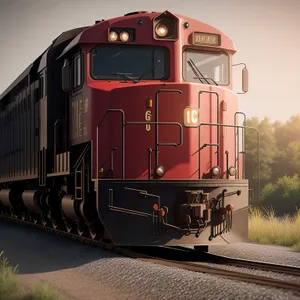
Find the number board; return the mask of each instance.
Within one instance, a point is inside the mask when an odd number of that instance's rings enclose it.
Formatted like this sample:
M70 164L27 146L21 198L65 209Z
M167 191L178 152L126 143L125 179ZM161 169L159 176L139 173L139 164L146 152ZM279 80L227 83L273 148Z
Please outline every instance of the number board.
M185 107L183 111L183 123L185 127L198 127L200 124L200 111L198 107Z
M193 35L193 44L196 45L203 45L216 46L220 46L221 44L221 39L220 35L216 34L202 33L198 32L194 32Z

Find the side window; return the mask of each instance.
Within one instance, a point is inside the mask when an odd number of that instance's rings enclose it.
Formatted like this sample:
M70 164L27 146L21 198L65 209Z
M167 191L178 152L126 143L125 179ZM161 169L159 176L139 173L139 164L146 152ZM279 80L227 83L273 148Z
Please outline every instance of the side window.
M83 57L82 53L78 53L73 57L72 66L72 74L73 72L72 80L72 84L73 90L77 90L78 89L82 86L83 82Z
M45 96L47 95L47 71L45 70L44 69L43 73L40 74L39 83L39 98L41 99Z
M39 97L41 100L44 96L44 78L42 74L39 79Z
M46 96L47 94L47 69L44 74L44 92Z

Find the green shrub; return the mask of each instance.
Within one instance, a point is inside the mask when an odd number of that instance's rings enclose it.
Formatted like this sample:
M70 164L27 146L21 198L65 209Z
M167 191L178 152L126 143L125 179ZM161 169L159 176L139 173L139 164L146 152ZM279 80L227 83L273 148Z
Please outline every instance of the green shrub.
M300 179L298 175L294 175L293 177L287 176L280 177L275 184L270 183L265 186L262 191L261 194L262 205L266 206L270 205L275 208L279 215L288 214L292 214L298 206L300 208Z

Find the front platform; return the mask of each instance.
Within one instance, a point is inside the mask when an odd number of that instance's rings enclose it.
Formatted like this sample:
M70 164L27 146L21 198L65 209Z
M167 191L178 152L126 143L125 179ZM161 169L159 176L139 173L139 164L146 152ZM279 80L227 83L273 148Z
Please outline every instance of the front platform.
M108 235L115 245L124 246L156 246L160 245L181 246L208 245L230 243L248 240L248 180L196 180L187 181L174 180L170 181L158 180L133 181L125 180L99 180L97 184L97 207L100 218L107 231ZM229 212L228 207L235 208Z

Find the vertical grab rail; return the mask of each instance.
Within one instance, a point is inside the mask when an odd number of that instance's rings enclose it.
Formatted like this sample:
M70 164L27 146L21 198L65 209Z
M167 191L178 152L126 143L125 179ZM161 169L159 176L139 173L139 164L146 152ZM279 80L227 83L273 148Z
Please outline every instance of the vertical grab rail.
M53 149L54 147L53 151L54 159L54 173L58 172L57 171L56 157L57 153L57 126L60 121L60 119L57 119L54 124L54 142Z
M179 138L179 143L175 142L174 143L170 142L166 143L158 143L158 145L163 146L168 146L179 147L183 145L183 129L182 125L178 122L152 122L146 121L148 122L125 122L125 126L130 125L147 125L145 124L154 125L173 125L178 126L180 131L178 132L180 133ZM148 153L148 179L151 179L151 154L153 151L152 147L147 149Z
M257 175L258 179L257 184L257 198L259 202L260 200L260 133L258 129L254 127L248 126L234 125L226 124L208 123L201 123L200 122L199 127L204 126L216 126L220 127L237 128L252 129L256 131L257 133L257 158L258 162L257 171Z
M198 108L200 111L200 100L201 94L202 94L206 93L212 95L210 94L216 95L217 99L217 124L220 124L220 104L219 95L217 92L204 90L200 90L198 93ZM201 179L200 164L201 166L201 151L203 148L202 146L201 148L200 132L201 126L199 126L198 133L198 179ZM213 145L217 147L217 165L220 166L220 129L218 125L217 127L217 143L215 144L210 144L211 147Z
M182 125L178 122L148 122L150 121L142 122L125 122L125 114L123 110L119 109L108 109L97 126L97 133L96 152L97 150L96 157L97 179L99 179L98 175L99 163L99 128L107 115L112 112L120 112L122 115L122 179L125 179L125 127L128 125L144 125L148 124L155 125L174 125L179 127L179 143L173 142L175 143L162 143L158 145L168 146L172 146L177 147L182 146L183 142L183 129ZM148 177L150 177L151 154L153 150L150 148L148 148ZM111 159L111 164L113 170L113 159ZM110 151L114 151L118 149L117 148L114 148Z
M104 114L100 121L98 122L97 126L96 135L97 133L96 144L97 142L96 149L97 153L96 154L96 164L97 180L99 180L99 146L99 128L106 117L109 113L116 112L121 113L122 119L122 130L121 134L122 138L122 179L125 179L125 128L126 124L132 123L134 122L131 122L125 123L125 112L121 109L108 109ZM155 136L155 150L156 154L155 158L156 162L156 165L158 165L159 142L158 131L158 125L159 99L159 93L165 93L172 92L182 94L182 90L165 89L161 89L156 92L155 100L156 98L156 114L155 119L156 121L154 123L156 127ZM144 123L149 125L149 122Z
M97 141L96 148L96 165L97 171L96 169L97 175L97 180L99 180L99 128L106 117L109 113L111 113L116 112L121 113L122 119L122 129L121 133L122 145L122 179L125 179L125 112L121 109L108 109L104 114L101 120L98 122L97 126L96 135L97 133L96 143Z
M155 157L155 162L156 166L158 166L159 160L159 133L158 129L159 116L158 118L159 110L159 93L177 93L181 94L184 93L180 90L170 89L161 89L156 92L155 101L155 112L156 110L155 117Z
M239 156L239 128L234 128L236 129L236 133L235 142L236 143L235 148L235 167L237 171L236 174L238 174L238 179L240 179L239 176L240 165ZM242 115L244 118L244 125L246 125L246 117L245 113L241 112L236 112L234 115L234 125L238 125L237 123L238 119L237 117L238 115ZM245 150L246 143L245 136L246 128L242 128L242 148L244 152ZM243 167L243 172L242 179L245 179L245 156L244 154ZM236 180L236 176L235 174L235 178Z

